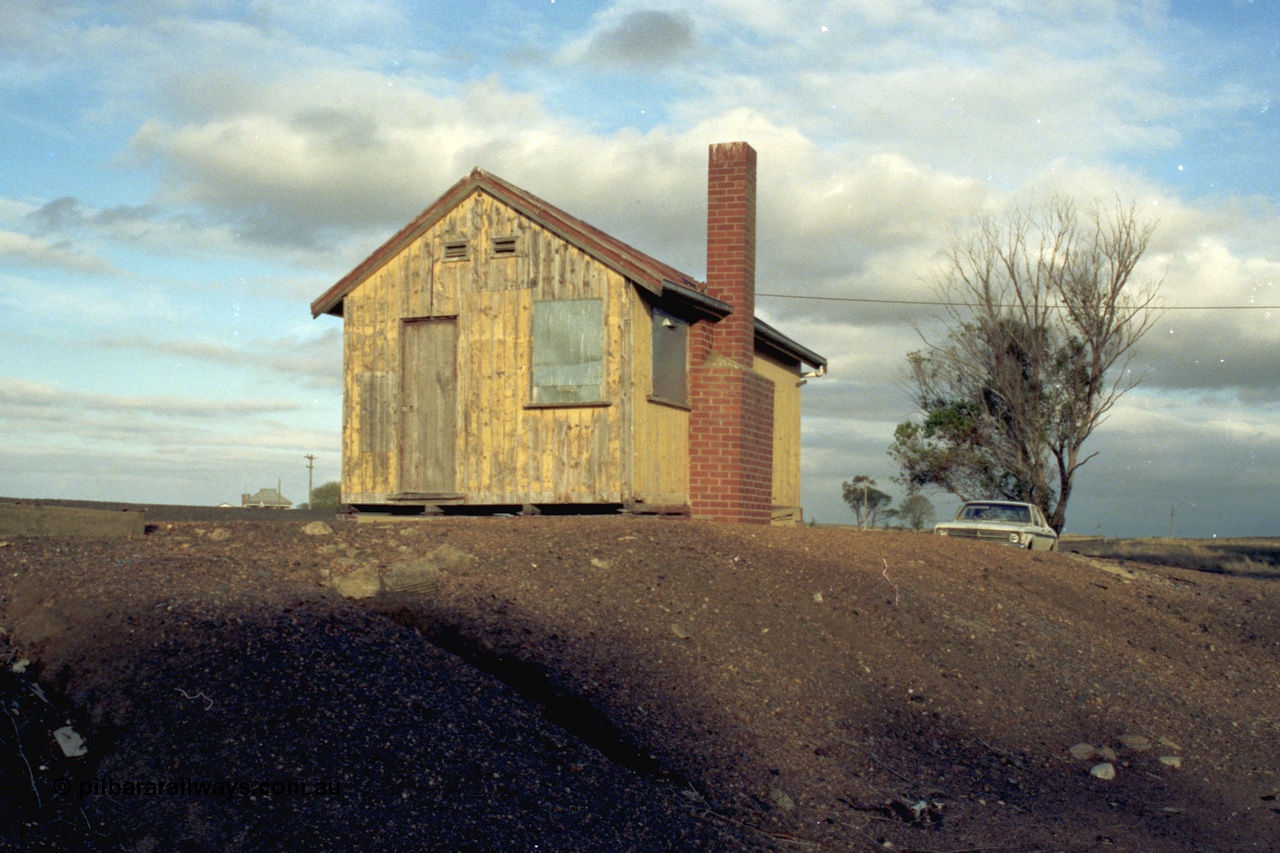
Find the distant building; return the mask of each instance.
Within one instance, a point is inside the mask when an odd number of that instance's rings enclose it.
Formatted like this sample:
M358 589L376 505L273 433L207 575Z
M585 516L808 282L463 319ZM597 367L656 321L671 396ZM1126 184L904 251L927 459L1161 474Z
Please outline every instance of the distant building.
M245 508L288 509L292 508L292 502L286 499L281 495L279 487L275 490L264 488L251 495L243 493L241 506Z

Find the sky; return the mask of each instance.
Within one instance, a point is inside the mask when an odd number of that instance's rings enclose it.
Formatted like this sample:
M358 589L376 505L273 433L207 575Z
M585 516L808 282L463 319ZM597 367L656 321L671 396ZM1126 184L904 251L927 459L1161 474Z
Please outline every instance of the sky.
M862 473L902 501L888 449L895 425L915 415L902 381L906 356L940 326L929 283L949 242L980 216L1064 194L1084 204L1121 199L1158 225L1137 278L1159 283L1163 312L1129 366L1141 380L1090 439L1067 514L1066 533L1142 536L1190 537L1280 535L1280 3L1275 0L837 0L715 0L662 2L327 0L6 0L0 31L0 496L196 504L238 503L240 494L278 484L293 502L340 473L341 320L310 317L309 303L477 165L699 279L705 276L705 187L708 144L747 140L759 153L757 313L830 361L829 374L805 386L802 465L805 514L821 523L852 522L840 484Z

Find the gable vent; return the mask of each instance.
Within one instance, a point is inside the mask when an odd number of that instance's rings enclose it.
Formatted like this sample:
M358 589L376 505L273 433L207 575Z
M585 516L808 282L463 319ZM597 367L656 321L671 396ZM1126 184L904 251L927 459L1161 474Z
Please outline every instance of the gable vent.
M517 238L513 236L507 237L497 237L492 240L492 249L493 255L497 257L508 256L515 256L517 248Z
M443 256L445 260L466 260L468 256L468 243L465 241L448 241L444 243Z

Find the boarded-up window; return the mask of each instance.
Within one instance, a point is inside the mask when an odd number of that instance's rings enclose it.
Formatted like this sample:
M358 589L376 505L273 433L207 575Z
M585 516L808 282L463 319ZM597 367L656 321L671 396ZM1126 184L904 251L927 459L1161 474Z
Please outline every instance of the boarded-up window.
M392 375L386 371L357 373L359 417L359 446L361 452L387 452L392 450L394 431L393 409L394 405Z
M652 395L663 400L683 405L688 404L687 372L688 324L682 320L654 308L652 330Z
M466 260L468 257L468 243L465 241L447 241L444 243L443 254L444 260Z
M603 355L603 300L599 299L536 301L533 307L533 386L532 403L537 404L563 404L601 402L602 397Z
M515 257L517 253L517 238L513 236L507 236L505 237L495 237L492 241L492 254L496 257Z

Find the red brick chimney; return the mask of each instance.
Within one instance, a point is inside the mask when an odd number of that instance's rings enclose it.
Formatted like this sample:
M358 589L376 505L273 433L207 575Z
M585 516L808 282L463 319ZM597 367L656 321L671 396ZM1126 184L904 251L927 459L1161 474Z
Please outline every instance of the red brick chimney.
M745 142L714 144L709 151L707 253L707 293L731 306L733 312L714 324L698 323L691 329L690 418L690 498L693 517L724 521L768 524L772 516L773 382L754 371L754 318L756 191L756 152Z
M744 142L711 145L709 155L707 230L707 294L731 305L734 312L714 327L712 347L716 353L747 367L754 363L755 242L756 234L756 151Z

